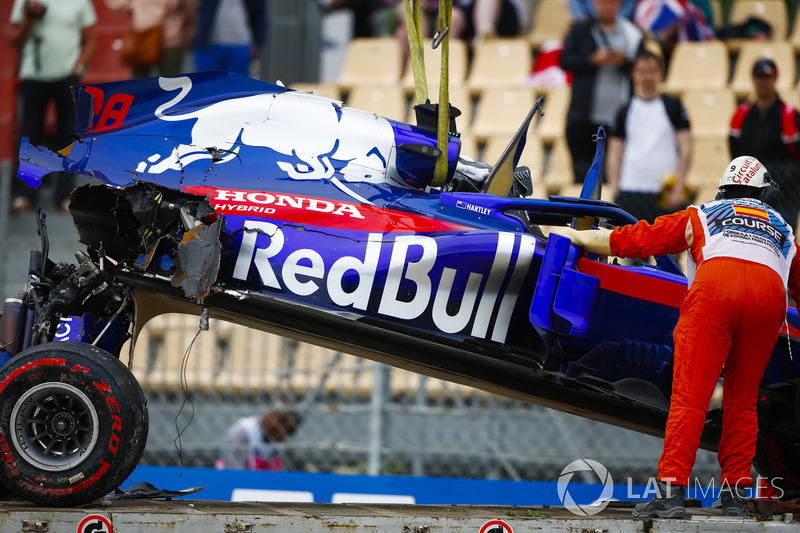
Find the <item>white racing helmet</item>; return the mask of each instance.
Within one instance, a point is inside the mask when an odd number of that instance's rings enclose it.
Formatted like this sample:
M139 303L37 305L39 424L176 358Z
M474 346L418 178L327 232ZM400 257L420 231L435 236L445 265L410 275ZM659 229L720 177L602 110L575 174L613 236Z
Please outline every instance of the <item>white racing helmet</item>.
M719 182L719 187L723 187L731 185L747 186L760 188L772 185L771 176L763 165L755 158L751 156L741 156L732 160L726 168Z
M726 168L720 180L719 185L720 191L716 199L727 199L749 197L757 199L777 209L780 199L780 189L770 174L760 161L751 156L741 156L732 160ZM759 189L757 193L746 191L753 191Z

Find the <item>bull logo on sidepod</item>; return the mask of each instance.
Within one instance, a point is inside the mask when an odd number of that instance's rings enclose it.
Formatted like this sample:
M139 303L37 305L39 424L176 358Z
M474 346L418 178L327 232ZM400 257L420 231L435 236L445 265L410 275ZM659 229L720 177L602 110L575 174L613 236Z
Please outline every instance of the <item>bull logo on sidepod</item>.
M261 94L232 98L183 114L167 114L186 97L193 86L189 77L163 78L158 83L164 91L180 91L176 96L156 109L155 116L164 121L193 121L190 144L178 144L166 157L156 152L138 164L137 172L160 174L169 170L180 170L197 161L213 159L216 166L241 158L240 149L244 146L269 148L286 158L276 163L291 178L297 180L329 180L338 188L361 203L371 203L347 187L343 182L381 183L386 179L387 160L394 144L394 133L388 121L373 114L352 109L344 109L332 101L293 91Z

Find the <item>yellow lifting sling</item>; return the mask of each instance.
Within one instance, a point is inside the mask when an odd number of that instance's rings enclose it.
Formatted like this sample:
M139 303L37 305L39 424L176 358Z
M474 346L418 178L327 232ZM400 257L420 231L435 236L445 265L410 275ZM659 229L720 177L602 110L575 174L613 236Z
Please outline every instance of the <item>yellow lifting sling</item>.
M441 66L440 73L437 139L437 144L440 154L437 158L433 179L429 185L436 187L444 185L447 179L448 167L449 112L449 30L451 22L452 6L452 0L439 0L439 24L440 30L433 42L433 47L441 46ZM416 104L424 104L428 99L427 82L424 63L423 44L420 11L420 0L403 0L405 11L411 63L414 80Z

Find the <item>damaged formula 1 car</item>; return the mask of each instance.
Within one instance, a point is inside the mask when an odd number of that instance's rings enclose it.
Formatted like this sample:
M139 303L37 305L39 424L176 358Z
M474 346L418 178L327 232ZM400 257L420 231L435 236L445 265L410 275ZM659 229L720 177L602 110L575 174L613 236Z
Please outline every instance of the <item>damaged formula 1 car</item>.
M74 505L92 501L115 489L135 467L144 449L148 422L145 398L132 373L118 360L123 346L156 314L179 312L231 321L649 434L663 434L671 389L672 333L687 280L669 257L657 258L656 266L626 266L586 253L561 237L545 238L538 225L619 225L635 221L628 213L599 199L603 136L598 136L598 154L579 198L530 199L524 171L514 172L534 108L487 178L480 164L460 159L458 134L449 134L446 150L438 149L433 106L418 106L418 125L401 124L327 99L219 71L75 88L79 138L58 154L23 143L19 176L35 187L51 171L90 175L99 182L74 190L69 207L83 246L74 265L49 261L45 222L39 217L42 250L32 253L27 287L17 298L7 298L0 327L4 365L0 371L0 446L3 452L1 483L28 500L49 505ZM786 490L800 488L800 363L791 359L789 348L797 349L800 321L793 308L763 380L757 465L762 476L779 477ZM714 450L719 437L720 412L710 411L701 446ZM448 163L443 188L431 188L438 156Z

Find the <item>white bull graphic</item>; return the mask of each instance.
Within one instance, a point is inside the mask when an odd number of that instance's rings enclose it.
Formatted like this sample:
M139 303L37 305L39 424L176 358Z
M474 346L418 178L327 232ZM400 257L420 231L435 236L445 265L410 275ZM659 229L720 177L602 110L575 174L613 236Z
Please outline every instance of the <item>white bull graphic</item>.
M191 130L191 143L177 145L166 157L156 152L138 164L137 172L159 174L169 170L181 171L188 165L200 160L214 160L214 166L238 159L241 146L270 148L287 158L276 163L290 178L300 180L329 180L341 190L361 203L371 203L344 185L341 181L379 183L386 180L388 158L394 143L393 130L386 120L369 113L352 109L343 109L333 101L298 92L267 93L229 99L183 114L167 114L169 109L181 102L191 90L192 82L189 77L159 78L159 86L166 91L181 90L176 96L156 109L155 116L164 121L196 121Z

